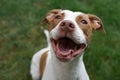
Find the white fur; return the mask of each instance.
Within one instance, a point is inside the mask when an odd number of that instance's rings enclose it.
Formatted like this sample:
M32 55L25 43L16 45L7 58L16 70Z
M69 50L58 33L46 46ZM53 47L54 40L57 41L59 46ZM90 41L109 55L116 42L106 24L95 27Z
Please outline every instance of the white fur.
M56 39L63 36L63 35L61 36L59 32L59 25L61 22L50 32L50 36L49 38L49 31L48 33L46 32L48 39L47 37L48 41L48 48L46 48L36 53L33 57L31 65L31 73L33 80L38 80L40 76L39 69L40 58L42 54L43 53L48 50L49 50L48 54L47 61L44 73L42 79L43 80L89 80L89 78L84 65L83 60L83 56L84 52L82 52L82 54L77 56L76 58L75 56L75 59L68 62L62 62L56 58L54 51L49 40L50 40L50 37L54 38L52 39ZM84 14L79 12L74 12L67 10L66 10L61 11L65 13L65 17L64 20L71 20L75 25L75 30L73 34L68 34L67 37L71 38L73 40L77 43L86 43L86 45L87 45L85 36L83 32L79 27L75 21L76 16L81 15L79 14ZM63 34L65 33L60 33Z
M89 78L86 71L83 61L83 55L80 56L82 57L78 57L74 60L70 62L65 63L60 61L55 57L54 53L53 52L51 56L50 54L48 61L47 59L47 63L43 78L41 79L44 80L89 80Z
M45 35L46 35L48 46L49 48L50 46L50 40L49 31L48 30L44 30Z

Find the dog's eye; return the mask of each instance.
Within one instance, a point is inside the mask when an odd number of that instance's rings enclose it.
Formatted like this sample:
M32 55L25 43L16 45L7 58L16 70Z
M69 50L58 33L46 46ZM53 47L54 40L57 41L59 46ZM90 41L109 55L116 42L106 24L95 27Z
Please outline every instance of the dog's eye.
M85 20L81 20L81 23L83 24L87 24L89 23Z
M57 19L61 19L61 17L62 16L58 15L54 18Z

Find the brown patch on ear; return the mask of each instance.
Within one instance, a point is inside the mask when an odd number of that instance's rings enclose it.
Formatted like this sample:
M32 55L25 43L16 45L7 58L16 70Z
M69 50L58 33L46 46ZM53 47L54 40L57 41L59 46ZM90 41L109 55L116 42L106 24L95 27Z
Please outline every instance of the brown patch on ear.
M104 27L101 19L98 17L94 15L90 14L88 14L88 16L91 22L91 27L92 25L93 30L100 30L105 33Z
M56 9L49 11L45 19L43 20L48 23L52 21L54 17L52 17L56 14L60 13L61 10L59 9Z
M59 9L54 9L50 11L49 11L46 16L40 23L40 25L45 27L46 29L50 30L49 26L50 27L51 26L51 22L53 22L55 15L61 12L63 10Z

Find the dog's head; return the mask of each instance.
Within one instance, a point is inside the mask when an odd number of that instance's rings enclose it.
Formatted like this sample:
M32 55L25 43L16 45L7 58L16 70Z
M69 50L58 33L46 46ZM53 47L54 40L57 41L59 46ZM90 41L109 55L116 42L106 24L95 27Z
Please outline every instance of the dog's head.
M75 12L68 10L60 10L54 9L56 10L51 10L47 15L44 21L48 23L49 27L50 35L50 39L52 46L53 49L57 58L62 61L68 61L72 59L76 56L82 54L82 53L86 48L90 42L92 34L92 30L100 30L104 31L104 29L101 19L94 15L82 13L80 12Z

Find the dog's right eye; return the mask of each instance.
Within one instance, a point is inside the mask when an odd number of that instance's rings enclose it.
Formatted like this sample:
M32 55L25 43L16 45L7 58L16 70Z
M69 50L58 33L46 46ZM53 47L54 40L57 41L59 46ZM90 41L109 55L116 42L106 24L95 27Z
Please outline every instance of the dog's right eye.
M61 17L62 16L58 15L54 18L57 19L61 19Z
M85 20L81 20L81 23L83 24L87 24L89 23Z

